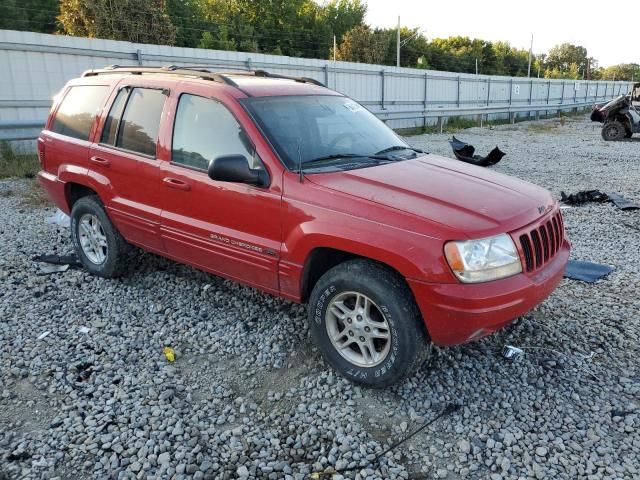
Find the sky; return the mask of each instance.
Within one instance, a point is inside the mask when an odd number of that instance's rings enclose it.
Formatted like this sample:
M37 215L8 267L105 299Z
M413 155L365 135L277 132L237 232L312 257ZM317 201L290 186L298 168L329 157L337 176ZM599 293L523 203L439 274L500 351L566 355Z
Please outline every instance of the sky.
M528 50L533 33L533 53L546 53L553 46L566 42L584 46L590 56L598 60L600 67L621 63L640 63L640 50L638 41L631 36L639 34L629 14L625 14L624 10L636 2L621 2L615 9L609 10L606 5L612 4L574 0L537 0L533 1L483 0L366 0L368 7L366 22L373 27L395 27L400 14L402 26L422 29L427 38L444 37L459 35L493 41L501 40L509 42L512 46ZM616 24L615 33L610 25Z

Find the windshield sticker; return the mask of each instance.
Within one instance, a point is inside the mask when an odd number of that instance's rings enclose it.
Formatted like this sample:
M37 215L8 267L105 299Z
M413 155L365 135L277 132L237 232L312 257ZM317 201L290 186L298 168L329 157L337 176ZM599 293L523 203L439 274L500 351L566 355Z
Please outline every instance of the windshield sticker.
M352 112L357 112L363 109L363 107L357 103L355 102L348 102L350 103L345 103L344 106L346 108Z

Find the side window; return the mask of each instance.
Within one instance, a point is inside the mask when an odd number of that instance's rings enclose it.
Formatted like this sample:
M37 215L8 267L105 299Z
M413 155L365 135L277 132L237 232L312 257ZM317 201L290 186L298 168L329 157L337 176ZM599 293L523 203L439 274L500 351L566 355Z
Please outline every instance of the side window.
M128 88L122 88L118 93L112 105L102 131L100 143L106 143L104 144L114 145L119 123L126 101L129 90Z
M156 157L156 145L161 115L166 97L162 90L143 88L134 88L130 94L124 110L115 145L125 149Z
M72 86L65 96L56 114L52 127L53 132L83 140L88 140L90 131L96 116L109 90L109 86L101 86L88 85L84 86Z
M183 94L180 98L175 119L172 150L172 162L178 164L200 169L207 170L211 161L217 157L223 155L240 154L245 156L250 162L254 161L251 144L240 125L227 108L217 101L193 95Z

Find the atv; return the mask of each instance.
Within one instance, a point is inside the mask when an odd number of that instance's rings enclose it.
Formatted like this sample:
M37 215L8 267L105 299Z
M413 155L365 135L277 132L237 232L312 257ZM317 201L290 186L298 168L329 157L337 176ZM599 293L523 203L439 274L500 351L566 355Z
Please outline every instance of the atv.
M635 133L640 132L640 83L636 83L630 93L625 95L620 95L607 103L594 105L592 112L590 117L592 121L603 123L601 134L603 139L607 141L621 140L625 138L629 138Z

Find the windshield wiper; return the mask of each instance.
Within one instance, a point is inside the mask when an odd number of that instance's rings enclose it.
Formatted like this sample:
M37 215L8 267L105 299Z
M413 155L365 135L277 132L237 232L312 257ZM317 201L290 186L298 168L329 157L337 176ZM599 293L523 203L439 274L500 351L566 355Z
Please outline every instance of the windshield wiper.
M328 160L343 158L365 158L369 156L363 154L347 153L340 153L338 154L333 154L319 157L304 161L301 165L308 165L308 164L320 162Z
M424 151L408 146L394 145L389 147L388 147L379 151L374 154L375 156L384 154L390 152L400 150L411 150L418 153L424 153Z

